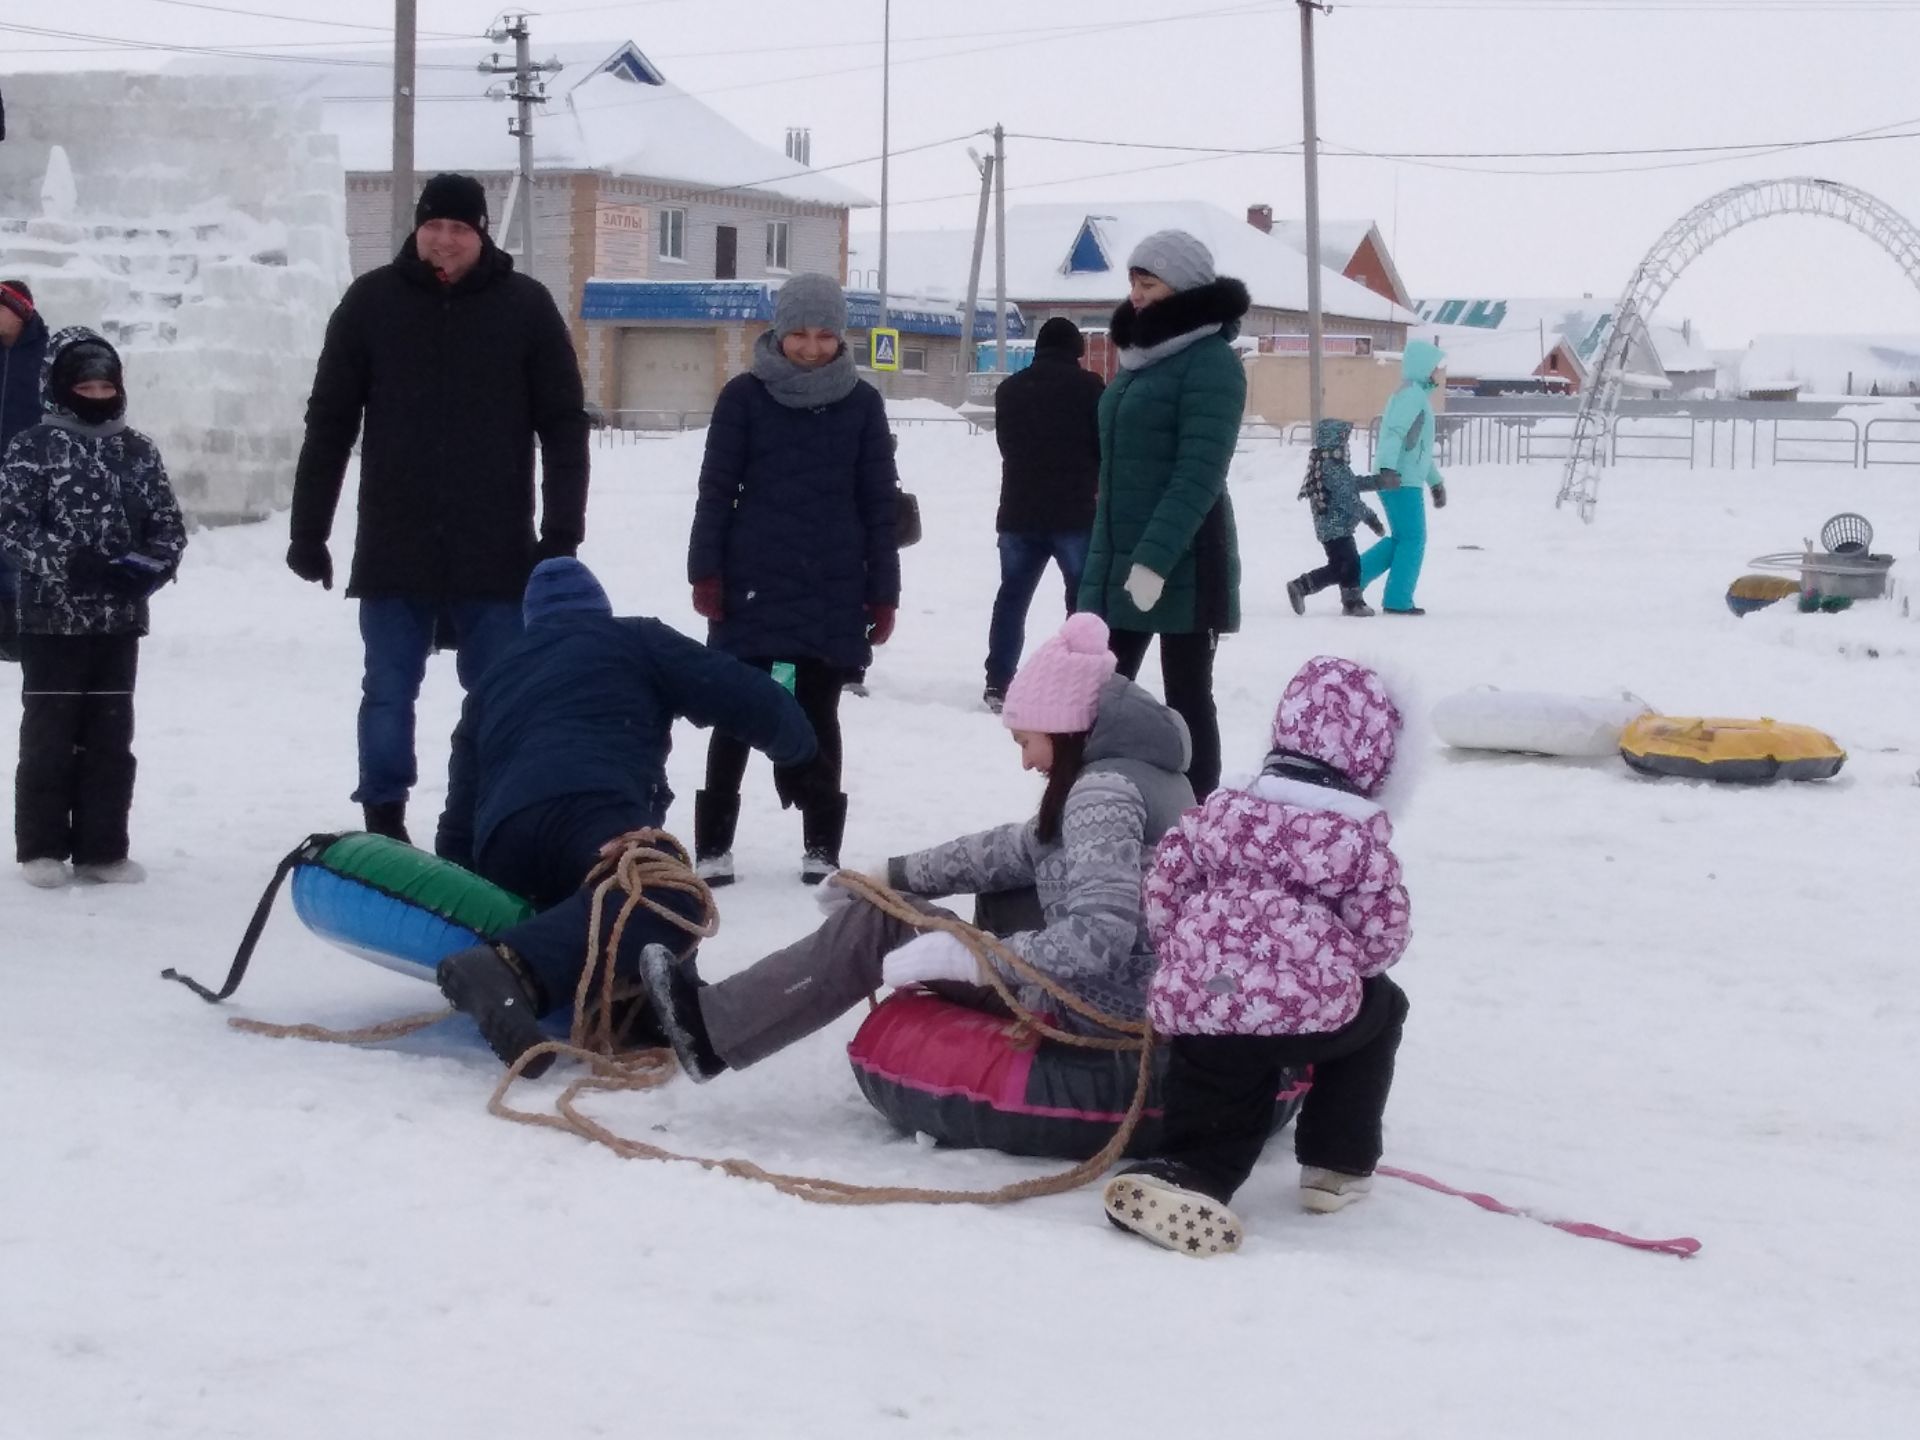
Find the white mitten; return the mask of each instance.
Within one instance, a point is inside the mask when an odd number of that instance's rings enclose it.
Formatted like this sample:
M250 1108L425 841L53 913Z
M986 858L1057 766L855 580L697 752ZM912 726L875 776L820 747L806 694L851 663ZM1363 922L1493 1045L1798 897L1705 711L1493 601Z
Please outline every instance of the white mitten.
M1137 563L1132 566L1124 587L1136 608L1143 613L1151 611L1164 593L1166 578Z
M938 981L983 984L984 980L978 960L964 942L946 931L935 930L923 933L885 956L883 960L883 981L891 987Z
M843 868L813 888L813 897L819 910L828 917L836 914L856 898L854 892L835 880L838 875L854 876L883 886L887 885L888 867L884 864L864 870L856 871Z

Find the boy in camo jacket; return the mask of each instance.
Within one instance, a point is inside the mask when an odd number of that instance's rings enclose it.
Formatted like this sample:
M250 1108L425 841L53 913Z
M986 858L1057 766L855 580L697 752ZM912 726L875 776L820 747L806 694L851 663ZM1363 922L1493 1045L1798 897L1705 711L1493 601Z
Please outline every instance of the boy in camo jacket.
M139 639L148 629L148 595L173 577L186 543L185 527L156 445L125 422L126 397L119 354L104 338L75 326L51 337L43 366L43 419L12 438L0 460L0 552L20 573L18 608L23 697L15 808L17 858L28 883L50 889L73 879L127 883L144 879L143 868L129 858L128 820L134 780L133 699Z

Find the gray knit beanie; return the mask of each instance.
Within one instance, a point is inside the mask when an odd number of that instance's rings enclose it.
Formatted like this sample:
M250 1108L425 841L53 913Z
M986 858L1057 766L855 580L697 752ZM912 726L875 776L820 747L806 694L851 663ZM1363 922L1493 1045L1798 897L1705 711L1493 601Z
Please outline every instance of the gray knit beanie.
M1151 233L1137 244L1128 259L1128 269L1147 271L1178 293L1212 283L1216 278L1213 258L1205 245L1191 234L1174 228Z
M840 284L827 275L814 273L792 275L777 292L772 329L777 340L799 330L817 328L844 334L848 321L847 300Z

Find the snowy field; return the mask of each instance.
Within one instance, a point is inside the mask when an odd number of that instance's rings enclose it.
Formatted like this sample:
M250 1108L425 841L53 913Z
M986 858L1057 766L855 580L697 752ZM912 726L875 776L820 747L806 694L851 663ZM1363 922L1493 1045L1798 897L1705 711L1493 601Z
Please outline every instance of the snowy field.
M241 994L220 1010L155 977L169 964L217 982L276 859L308 831L349 827L359 650L352 606L283 570L285 522L198 535L143 652L133 853L153 869L148 886L35 892L0 874L8 1021L0 1071L0 1435L12 1440L875 1436L1886 1437L1910 1433L1920 1396L1920 1260L1911 1216L1920 1186L1920 986L1912 973L1920 921L1920 623L1881 603L1833 616L1729 615L1721 594L1749 557L1796 546L1835 510L1862 510L1919 592L1920 474L1831 470L1610 472L1592 528L1553 508L1554 468L1460 470L1434 523L1421 620L1343 621L1330 594L1294 618L1281 587L1320 557L1296 489L1300 452L1243 455L1234 478L1247 576L1246 629L1219 653L1228 770L1257 764L1281 683L1316 650L1390 660L1434 698L1475 683L1598 694L1625 687L1672 714L1770 715L1828 728L1851 753L1836 781L1750 790L1638 779L1617 763L1462 757L1429 747L1417 792L1397 817L1416 937L1397 974L1414 1003L1388 1123L1387 1161L1548 1213L1705 1245L1686 1261L1577 1238L1384 1178L1369 1203L1334 1218L1301 1214L1285 1140L1237 1201L1251 1234L1240 1256L1198 1265L1112 1232L1092 1190L1004 1209L822 1208L690 1166L638 1162L484 1113L497 1066L460 1027L378 1051L259 1039L228 1030L227 1013L350 1026L424 1008L435 995L311 939L282 900ZM852 800L845 860L857 864L1031 811L1039 788L978 698L994 567L995 444L958 427L903 428L900 460L929 537L905 555L906 604L865 699L845 703ZM749 1073L597 1102L616 1129L673 1148L856 1181L989 1187L1054 1166L936 1150L891 1135L857 1095L843 1052L858 1016ZM588 559L621 608L692 626L683 565L700 436L597 451ZM797 830L758 759L749 777L736 885L702 967L724 975L813 924ZM448 657L438 659L423 704L414 833L431 832L458 695ZM674 825L687 835L704 742L688 730L673 758ZM1052 580L1034 609L1033 639L1062 613Z

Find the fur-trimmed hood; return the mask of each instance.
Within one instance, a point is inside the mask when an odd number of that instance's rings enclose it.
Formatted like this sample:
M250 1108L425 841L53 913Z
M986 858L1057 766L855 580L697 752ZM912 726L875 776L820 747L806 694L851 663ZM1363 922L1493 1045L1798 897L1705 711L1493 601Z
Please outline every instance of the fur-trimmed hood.
M1122 348L1149 348L1206 326L1219 326L1222 337L1231 340L1239 333L1239 323L1251 307L1250 294L1243 281L1223 275L1211 283L1177 293L1137 311L1129 300L1122 300L1109 323L1112 342Z

